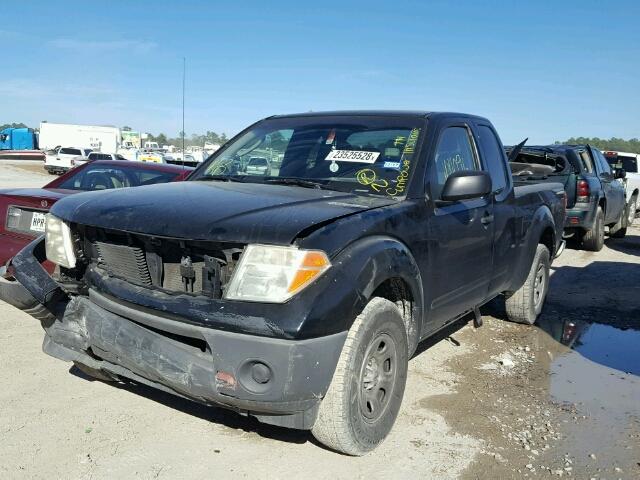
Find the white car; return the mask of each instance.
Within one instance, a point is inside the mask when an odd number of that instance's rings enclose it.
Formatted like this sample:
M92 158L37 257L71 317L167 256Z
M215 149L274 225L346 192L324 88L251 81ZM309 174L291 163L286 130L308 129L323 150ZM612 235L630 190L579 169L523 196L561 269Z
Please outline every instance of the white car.
M624 169L626 173L626 177L624 181L626 187L625 192L625 197L627 205L627 209L628 216L627 225L631 225L636 216L640 210L640 205L639 201L640 193L640 154L615 151L605 151L604 155L611 167L615 169Z
M51 174L60 174L65 172L76 166L76 162L85 161L92 150L88 148L68 147L57 147L50 151L46 152L44 168Z
M248 162L246 166L245 170L248 175L270 175L270 167L268 162L266 158L260 157L251 157Z

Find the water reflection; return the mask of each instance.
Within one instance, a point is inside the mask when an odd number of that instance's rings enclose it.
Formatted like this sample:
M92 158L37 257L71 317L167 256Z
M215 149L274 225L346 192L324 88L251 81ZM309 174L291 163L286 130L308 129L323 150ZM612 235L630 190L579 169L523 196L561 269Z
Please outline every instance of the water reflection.
M556 317L543 317L539 319L537 326L542 329L555 340L576 351L589 360L620 371L640 376L640 328L619 328L609 325L578 320L562 320Z

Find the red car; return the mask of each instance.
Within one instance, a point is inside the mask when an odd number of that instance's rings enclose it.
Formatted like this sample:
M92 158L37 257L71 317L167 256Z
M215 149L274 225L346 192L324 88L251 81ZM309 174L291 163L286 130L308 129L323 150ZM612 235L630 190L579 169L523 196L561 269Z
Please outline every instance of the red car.
M194 169L175 165L156 164L132 161L96 160L74 168L43 187L39 188L0 189L0 280L4 271L4 265L33 239L44 234L45 215L56 201L66 196L81 192L140 186L184 180Z

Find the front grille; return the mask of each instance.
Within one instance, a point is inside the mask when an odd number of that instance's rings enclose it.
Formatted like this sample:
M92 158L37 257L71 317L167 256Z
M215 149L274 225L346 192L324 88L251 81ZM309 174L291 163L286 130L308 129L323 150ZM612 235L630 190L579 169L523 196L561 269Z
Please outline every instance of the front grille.
M139 286L162 289L169 292L186 293L221 299L224 290L232 275L244 247L240 244L160 238L144 235L120 232L79 225L77 232L81 243L84 257L88 262L110 275Z
M164 273L162 283L162 287L168 290L178 291L185 290L185 284L180 269L181 265L177 263L164 263ZM189 287L190 290L197 292L202 290L202 270L204 266L204 262L195 262L192 264L194 271L194 275L193 288Z
M151 277L147 263L145 253L141 248L113 244L101 242L96 242L95 245L99 256L98 263L110 273L123 278L132 283L141 285L150 286L152 285Z

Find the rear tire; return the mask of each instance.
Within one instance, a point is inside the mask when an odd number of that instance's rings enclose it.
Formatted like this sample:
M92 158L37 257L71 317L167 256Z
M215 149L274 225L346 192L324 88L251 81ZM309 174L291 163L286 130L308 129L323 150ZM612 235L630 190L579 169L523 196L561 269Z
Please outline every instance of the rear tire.
M633 196L628 205L627 214L627 219L626 226L628 227L632 226L633 223L635 219L637 206L637 197Z
M582 238L582 246L585 250L597 252L603 249L604 243L604 212L599 205L597 209L593 228L585 232Z
M530 271L524 284L516 292L505 292L505 303L507 316L510 321L523 324L533 325L541 311L548 291L549 281L550 255L548 248L540 243L537 247Z
M407 333L401 313L396 305L388 300L376 297L371 300L356 319L349 331L330 386L320 405L318 417L312 429L314 437L329 448L349 455L360 456L374 449L386 438L396 419L402 402L406 381L408 365Z
M628 224L628 215L629 217L628 210L630 206L626 204L617 223L612 227L610 227L610 231L609 236L612 238L624 238L626 235Z

